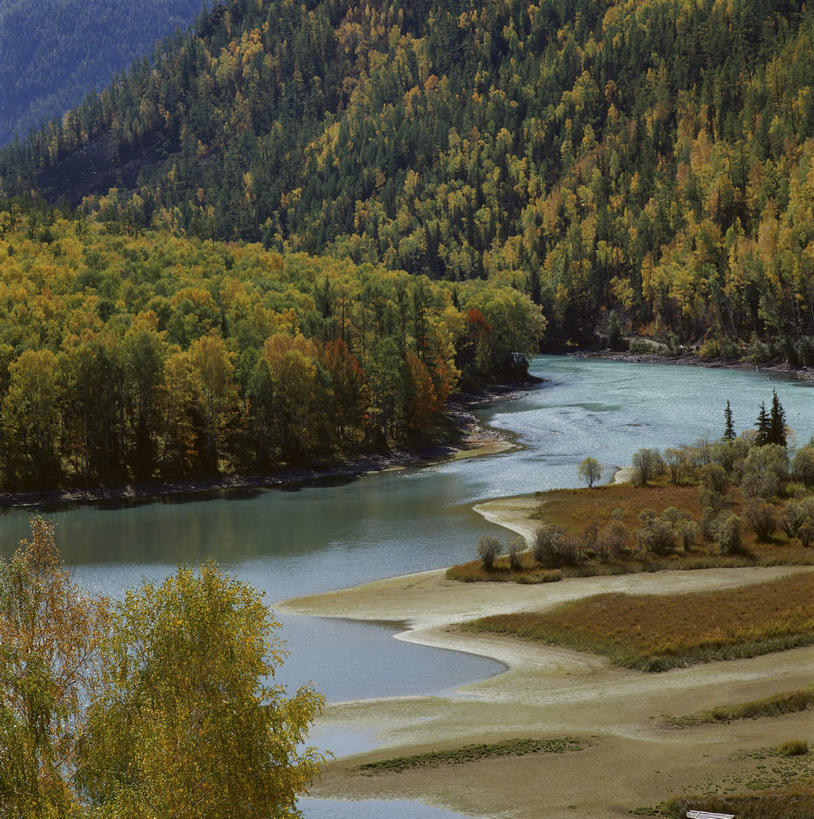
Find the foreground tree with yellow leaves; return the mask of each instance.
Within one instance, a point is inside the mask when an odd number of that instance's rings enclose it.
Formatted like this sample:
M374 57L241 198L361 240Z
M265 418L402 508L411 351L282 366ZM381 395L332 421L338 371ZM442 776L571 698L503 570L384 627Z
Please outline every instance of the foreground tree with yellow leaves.
M105 598L89 598L70 583L53 540L53 526L36 517L32 522L34 535L0 571L0 814L18 816L191 817L297 817L296 795L306 789L323 759L313 749L299 750L323 698L305 686L290 698L269 680L284 657L275 624L257 591L207 564L197 573L184 567L160 585L145 583L112 608Z
M11 559L0 561L0 815L19 817L69 816L79 813L79 800L72 776L78 765L78 740L83 720L83 704L98 684L100 667L99 642L109 624L109 605L107 599L88 596L69 580L54 540L54 526L37 517L31 520L32 539L24 541Z

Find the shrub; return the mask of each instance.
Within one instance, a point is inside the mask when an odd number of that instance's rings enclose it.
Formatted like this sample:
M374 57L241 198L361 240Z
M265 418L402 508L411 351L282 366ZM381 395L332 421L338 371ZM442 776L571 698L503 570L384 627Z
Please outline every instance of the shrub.
M537 529L535 536L535 541L533 547L533 554L534 558L539 564L552 566L556 565L557 555L557 549L560 539L563 535L563 531L559 528L551 524L544 524Z
M620 521L614 520L602 529L598 534L597 543L598 554L601 561L612 560L618 559L625 552L630 541L631 534L627 527Z
M804 755L808 753L808 743L804 740L793 740L787 741L778 746L778 753L783 756L789 756Z
M758 499L768 500L772 498L778 493L780 486L777 476L773 472L752 470L746 471L741 481L741 490L745 499Z
M634 454L632 458L632 465L634 473L634 482L640 486L646 486L649 481L664 473L664 462L657 449L639 449Z
M526 548L525 539L519 536L511 539L508 545L508 552L509 564L512 571L517 571L521 569L521 554Z
M559 565L576 565L582 560L583 554L583 547L580 539L567 533L559 539L557 546L557 553Z
M799 537L802 541L801 533L802 529L810 529L814 524L814 497L807 496L799 499L790 499L784 505L780 520L783 529L789 538Z
M671 483L675 485L680 485L687 479L689 468L689 456L685 449L668 448L664 452L664 461Z
M644 549L657 555L666 555L671 553L675 550L677 543L677 534L669 519L663 516L654 516L643 519L643 526L635 533Z
M688 520L684 520L679 523L678 529L678 533L682 548L686 551L690 551L695 544L697 540L699 529L698 525L694 521Z
M663 518L670 522L671 525L676 526L683 520L686 518L686 514L675 507L672 506L665 509L662 514Z
M523 575L516 581L520 584L534 584L556 582L562 580L562 574L559 569L554 569L541 572L536 572Z
M730 514L716 526L716 539L721 554L728 555L737 554L741 552L742 548L742 541L741 534L742 522L740 518L734 514Z
M701 468L700 473L701 480L705 488L712 492L724 494L728 486L729 482L726 471L721 465L712 462L706 464Z
M738 468L744 461L750 451L751 445L749 441L744 437L740 437L729 441L721 442L713 446L711 453L712 461L719 465L726 471L728 475L733 475L738 472Z
M774 507L770 504L758 499L756 499L750 503L745 504L743 515L746 521L755 532L759 542L768 542L777 525L777 519Z
M803 546L807 548L813 544L814 544L814 521L808 520L798 529L797 536Z
M710 507L706 507L703 511L700 523L700 530L704 540L710 542L716 539L717 535L718 524L721 516L720 512Z
M744 462L744 473L754 472L771 473L775 475L779 485L785 483L789 477L789 470L788 452L786 447L776 444L766 444L762 446L756 446L751 448Z
M654 349L649 342L641 338L635 337L628 342L628 350L631 354L640 355L645 355L653 353Z
M797 480L801 482L808 488L814 481L814 447L807 446L798 450L793 459L791 465L792 476Z
M703 510L710 509L716 514L726 508L728 504L728 500L727 496L721 493L710 490L703 487L699 492L699 504Z
M496 558L503 551L503 544L496 538L486 535L482 535L478 542L478 553L482 563L483 568L488 571L492 569Z
M618 351L624 350L625 346L625 341L622 326L617 314L612 310L608 315L608 319L606 329L608 346L613 350Z

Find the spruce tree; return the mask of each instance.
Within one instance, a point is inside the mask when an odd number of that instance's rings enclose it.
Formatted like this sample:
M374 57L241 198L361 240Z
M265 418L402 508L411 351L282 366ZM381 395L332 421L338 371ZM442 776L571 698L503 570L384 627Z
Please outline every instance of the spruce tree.
M765 402L761 402L759 415L756 422L757 434L756 443L759 447L769 443L770 419L765 406Z
M726 407L724 412L725 418L725 431L722 439L726 441L731 441L735 439L736 435L733 424L733 415L729 400L727 400Z
M785 414L776 392L773 389L773 397L769 420L768 438L766 442L780 445L786 447Z

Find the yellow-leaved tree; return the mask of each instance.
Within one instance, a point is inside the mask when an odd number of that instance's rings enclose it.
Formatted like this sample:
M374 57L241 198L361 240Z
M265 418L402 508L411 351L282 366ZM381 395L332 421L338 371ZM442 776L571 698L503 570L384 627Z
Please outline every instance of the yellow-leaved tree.
M71 776L77 767L78 739L83 718L83 705L98 680L98 640L107 628L109 609L107 599L89 596L71 582L54 540L54 526L37 516L31 520L32 535L10 559L0 561L0 816L19 817L63 817L80 815L80 801Z
M183 568L159 585L144 583L113 607L105 597L91 597L71 583L55 544L53 525L35 516L31 536L11 559L0 560L0 815L25 818L90 817L113 819L156 817L297 817L296 796L305 790L323 761L314 749L301 750L307 729L324 700L308 686L289 697L271 678L284 657L275 624L257 591L206 563L198 572Z
M109 637L102 647L104 674L101 687L90 705L79 778L82 790L98 816L110 817L297 817L296 799L318 771L323 758L313 749L298 750L313 718L321 707L322 697L306 686L287 699L283 688L268 683L283 658L280 643L273 636L276 626L256 589L223 574L210 562L197 573L185 567L159 585L147 582L129 593L115 609Z

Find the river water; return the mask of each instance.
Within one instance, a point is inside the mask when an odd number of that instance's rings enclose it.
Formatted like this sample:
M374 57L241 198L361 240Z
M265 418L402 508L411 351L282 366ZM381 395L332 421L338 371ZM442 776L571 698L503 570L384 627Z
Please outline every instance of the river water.
M290 597L344 587L378 578L441 567L475 557L475 541L483 532L504 536L507 532L486 522L470 508L480 500L577 485L576 465L589 454L604 466L606 480L639 448L672 446L722 435L724 403L731 401L737 431L753 426L762 400L768 405L776 388L799 446L814 434L814 403L810 385L762 372L544 356L535 359L530 370L546 382L517 400L502 402L478 413L484 423L515 433L521 449L500 455L444 463L436 466L373 474L341 486L257 492L254 496L186 502L159 502L117 509L78 507L47 514L58 524L58 540L78 583L116 597L143 578L162 579L180 563L194 564L211 556L230 572L262 589L269 603ZM292 687L312 679L329 701L452 691L455 686L499 672L502 666L491 660L392 640L396 627L286 615L279 617L290 654L277 679ZM14 509L0 518L0 543L6 555L26 533L28 513ZM362 749L368 742L337 738L339 754ZM314 802L311 815L355 815L330 810Z

